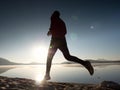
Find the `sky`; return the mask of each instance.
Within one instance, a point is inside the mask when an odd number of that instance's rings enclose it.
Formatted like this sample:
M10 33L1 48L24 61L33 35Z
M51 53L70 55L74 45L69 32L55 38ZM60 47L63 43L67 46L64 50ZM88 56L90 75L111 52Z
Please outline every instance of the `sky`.
M64 20L65 23L67 28L67 36L66 34L67 44L71 55L76 56L79 58L84 59L99 59L116 60L120 60L120 1L118 0L0 0L0 57L5 58L11 61L16 62L28 63L29 62L39 62L43 63L46 62L47 54L47 50L48 50L51 38L46 35L49 29L50 23L50 17L52 13L56 10L60 11L62 20ZM60 63L65 61L65 60L61 52L58 50L54 57L53 63Z

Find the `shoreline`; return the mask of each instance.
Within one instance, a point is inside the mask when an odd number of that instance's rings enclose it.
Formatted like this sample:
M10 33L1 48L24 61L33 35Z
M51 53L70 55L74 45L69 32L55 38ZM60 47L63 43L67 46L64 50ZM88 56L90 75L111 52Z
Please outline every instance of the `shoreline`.
M97 84L91 84L79 83L59 82L52 82L46 81L48 82L42 82L38 84L33 80L32 79L20 78L15 78L0 76L0 90L119 90L120 88L120 84L117 83L112 81L102 81L101 83Z

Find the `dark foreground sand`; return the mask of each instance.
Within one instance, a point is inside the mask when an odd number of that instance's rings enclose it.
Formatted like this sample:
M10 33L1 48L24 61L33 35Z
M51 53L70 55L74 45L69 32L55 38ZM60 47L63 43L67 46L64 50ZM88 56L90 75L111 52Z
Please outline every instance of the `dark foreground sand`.
M4 77L0 76L0 90L120 90L120 84L110 81L104 81L98 84L88 84L72 83L56 82L45 82L38 85L34 80L21 78L12 78Z

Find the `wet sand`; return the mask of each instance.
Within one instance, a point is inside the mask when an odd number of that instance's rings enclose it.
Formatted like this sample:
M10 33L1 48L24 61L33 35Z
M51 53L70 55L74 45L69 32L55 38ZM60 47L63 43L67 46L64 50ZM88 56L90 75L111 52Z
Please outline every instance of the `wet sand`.
M104 81L98 84L87 84L77 83L73 83L57 82L42 82L38 84L33 80L29 79L21 78L13 78L0 76L0 90L120 90L120 84L110 81Z

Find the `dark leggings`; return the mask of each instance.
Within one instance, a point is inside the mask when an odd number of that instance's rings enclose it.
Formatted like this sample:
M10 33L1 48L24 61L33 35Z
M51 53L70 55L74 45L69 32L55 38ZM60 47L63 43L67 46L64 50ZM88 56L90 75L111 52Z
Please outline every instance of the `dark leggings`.
M47 63L46 68L46 75L49 75L50 73L51 65L53 57L55 54L58 48L59 49L62 51L62 52L65 58L69 61L77 62L78 63L83 65L84 66L85 65L85 61L82 60L74 56L71 56L67 47L66 39L64 38L60 39L62 38L52 38L51 41L48 53L47 60L47 61L46 65Z
M55 54L58 48L61 52L62 52L65 58L69 61L71 61L79 63L83 65L84 65L84 61L74 56L70 55L67 45L66 40L65 38L52 38L51 41L49 49L48 58L51 59L52 59Z

